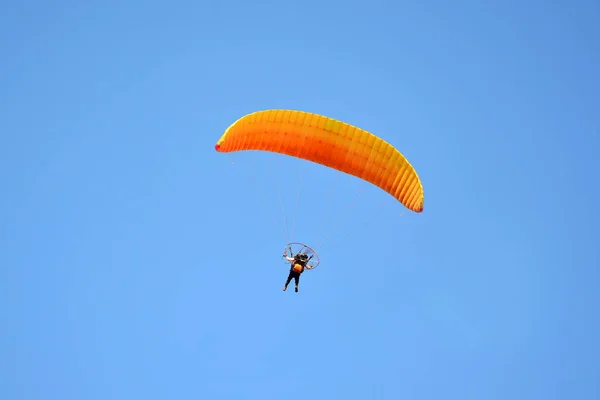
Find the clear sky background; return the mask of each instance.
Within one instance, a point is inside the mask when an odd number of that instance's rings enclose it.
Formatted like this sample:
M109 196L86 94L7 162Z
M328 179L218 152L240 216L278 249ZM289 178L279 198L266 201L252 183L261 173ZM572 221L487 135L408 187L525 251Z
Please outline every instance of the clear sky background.
M600 3L596 1L284 1L33 1L0 4L0 398L4 400L231 399L591 400L600 398L598 174L600 147ZM425 189L425 212L411 213L378 188L346 175L283 156L252 152L227 155L215 152L214 145L230 123L249 112L271 108L301 109L340 119L373 132L398 148L417 169ZM330 241L319 250L321 266L303 275L299 293L281 291L288 271L280 256L288 239L319 246L335 226Z

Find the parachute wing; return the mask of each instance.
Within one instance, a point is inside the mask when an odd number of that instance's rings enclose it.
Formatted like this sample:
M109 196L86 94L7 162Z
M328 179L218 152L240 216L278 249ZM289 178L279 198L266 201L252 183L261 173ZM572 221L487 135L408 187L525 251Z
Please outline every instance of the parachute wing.
M424 206L424 194L422 184L414 168L398 150L380 138L366 131L338 120L307 112L292 110L265 110L249 114L239 119L229 127L215 145L215 149L220 152L231 152L247 150L260 150L283 154L314 162L354 176L369 182L389 193L406 207L415 212L422 213Z

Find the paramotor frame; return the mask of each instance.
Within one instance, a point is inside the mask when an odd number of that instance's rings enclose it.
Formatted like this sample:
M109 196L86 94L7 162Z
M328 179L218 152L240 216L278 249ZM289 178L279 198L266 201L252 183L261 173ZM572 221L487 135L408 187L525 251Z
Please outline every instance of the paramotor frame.
M297 254L306 254L308 257L307 266L310 266L312 270L317 267L320 263L319 257L315 250L310 247L309 246L299 242L291 242L286 245L284 249L284 254L289 257L293 257ZM283 256L284 261L289 264L289 261Z

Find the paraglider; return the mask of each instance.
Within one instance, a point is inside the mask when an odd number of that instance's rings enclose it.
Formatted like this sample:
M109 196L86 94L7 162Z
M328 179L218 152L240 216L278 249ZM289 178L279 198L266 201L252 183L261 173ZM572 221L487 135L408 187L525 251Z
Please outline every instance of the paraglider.
M424 196L422 184L414 168L400 152L382 139L366 131L343 122L312 113L290 110L267 110L253 113L240 118L229 127L215 145L215 149L220 152L232 152L248 150L261 150L283 154L314 162L349 174L374 184L390 194L410 210L419 213L424 209Z
M306 245L299 243L289 243L284 250L283 257L285 261L290 263L290 271L284 286L283 291L286 291L288 286L293 278L295 282L295 292L298 292L299 288L299 282L301 274L306 270L311 270L317 267L319 263L319 258L315 251ZM300 250L295 250L295 248L300 247Z
M255 112L242 117L229 126L215 145L216 152L233 152L251 150L264 151L286 155L313 162L351 175L377 186L392 196L408 209L419 214L424 210L424 194L422 184L414 168L398 150L382 139L367 131L343 122L324 116L303 111L276 109ZM303 249L310 249L310 253L307 257L300 251L284 255L291 266L290 273L283 290L294 278L297 292L299 279L304 270L315 268L308 262L316 256L315 251L302 244Z

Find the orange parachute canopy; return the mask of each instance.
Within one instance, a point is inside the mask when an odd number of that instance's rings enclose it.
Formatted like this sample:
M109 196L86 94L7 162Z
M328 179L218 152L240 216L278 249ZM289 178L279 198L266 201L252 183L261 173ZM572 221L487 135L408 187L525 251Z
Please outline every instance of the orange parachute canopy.
M374 184L390 194L410 210L417 212L423 212L424 196L422 184L414 168L398 150L377 136L349 124L316 114L292 110L266 110L249 114L239 119L229 127L215 145L215 149L220 152L231 152L247 150L260 150L283 154L314 162L349 174Z

